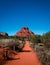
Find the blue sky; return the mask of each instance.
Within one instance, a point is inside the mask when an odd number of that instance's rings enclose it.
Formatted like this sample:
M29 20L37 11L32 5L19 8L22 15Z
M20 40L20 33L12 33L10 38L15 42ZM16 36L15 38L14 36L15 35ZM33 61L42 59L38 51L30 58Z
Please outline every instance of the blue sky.
M10 35L14 35L16 32L20 30L20 28L22 28L24 26L28 27L28 28L34 32L36 34L42 34L48 31L50 31L50 0L0 0L0 32L6 32Z

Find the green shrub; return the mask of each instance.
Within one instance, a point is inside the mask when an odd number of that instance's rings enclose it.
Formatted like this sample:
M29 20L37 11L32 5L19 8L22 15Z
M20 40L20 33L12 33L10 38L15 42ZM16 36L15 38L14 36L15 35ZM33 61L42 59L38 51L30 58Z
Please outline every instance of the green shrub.
M50 48L50 31L46 33L43 35L43 41L44 45L48 48Z

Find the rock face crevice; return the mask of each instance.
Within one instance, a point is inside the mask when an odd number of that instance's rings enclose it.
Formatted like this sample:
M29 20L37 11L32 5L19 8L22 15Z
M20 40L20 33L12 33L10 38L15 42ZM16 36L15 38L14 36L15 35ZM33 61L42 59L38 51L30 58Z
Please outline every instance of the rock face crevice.
M32 36L35 34L31 31L30 31L28 27L22 27L21 30L20 30L14 35L17 36L25 36L23 37L28 36L30 36L28 35Z

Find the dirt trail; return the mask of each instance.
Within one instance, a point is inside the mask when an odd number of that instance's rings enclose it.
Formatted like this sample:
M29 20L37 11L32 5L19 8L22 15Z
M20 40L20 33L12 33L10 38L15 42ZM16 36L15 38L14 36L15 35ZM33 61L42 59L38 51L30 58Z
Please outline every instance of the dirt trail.
M27 42L26 40L25 45L23 49L23 52L20 52L17 56L16 54L15 58L19 57L19 59L15 60L11 60L9 61L5 64L3 65L41 65L41 64L38 59L36 53L30 48L28 40Z

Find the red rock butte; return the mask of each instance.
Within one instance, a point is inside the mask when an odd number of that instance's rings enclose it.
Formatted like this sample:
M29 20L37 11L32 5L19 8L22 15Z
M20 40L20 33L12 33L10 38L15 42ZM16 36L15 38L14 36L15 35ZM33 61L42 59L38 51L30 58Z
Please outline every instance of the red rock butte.
M31 31L30 31L28 27L22 27L21 30L20 30L14 35L17 36L21 36L25 37L31 35L29 36L33 36L35 34Z

